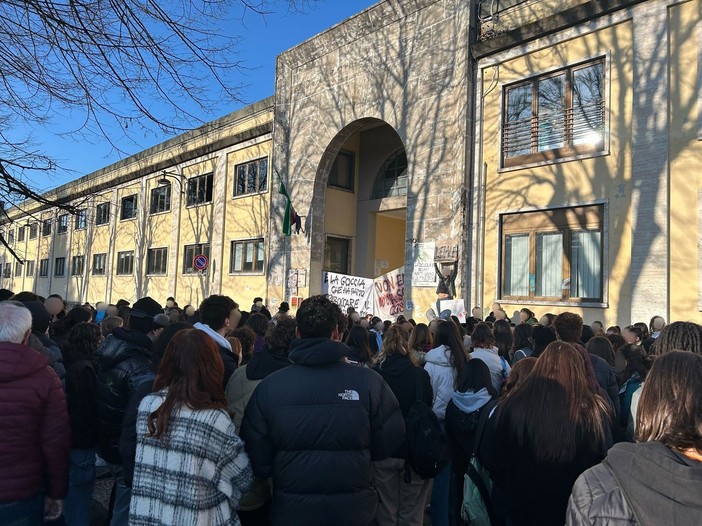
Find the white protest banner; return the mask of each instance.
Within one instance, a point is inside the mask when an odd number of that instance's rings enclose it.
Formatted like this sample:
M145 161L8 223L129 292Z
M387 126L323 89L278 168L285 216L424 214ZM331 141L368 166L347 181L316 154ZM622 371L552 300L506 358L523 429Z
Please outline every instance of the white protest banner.
M372 310L373 279L352 276L330 272L325 272L323 278L322 293L328 295L330 300L337 304L345 314L347 307L352 307L363 316Z
M442 312L445 310L450 310L452 315L454 315L458 317L460 323L466 323L466 311L464 301L463 299L455 299L453 300L439 300L440 312Z
M413 245L412 260L412 286L436 286L436 276L434 264L435 242L426 242L424 243L416 243Z
M405 268L401 267L375 279L373 283L375 302L374 314L383 319L395 318L404 313L404 290Z

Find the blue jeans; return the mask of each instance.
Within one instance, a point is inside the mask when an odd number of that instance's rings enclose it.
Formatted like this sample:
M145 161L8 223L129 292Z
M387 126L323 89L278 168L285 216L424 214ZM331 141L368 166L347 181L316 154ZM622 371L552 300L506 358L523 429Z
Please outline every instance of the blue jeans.
M69 490L64 502L64 515L67 523L71 526L89 526L90 520L90 514L95 478L95 449L72 449L69 482Z
M131 488L126 485L123 474L123 466L115 464L107 464L110 470L114 479L114 500L111 519L110 526L127 526L129 521L129 511L131 496Z
M43 526L44 522L43 518L44 514L44 498L41 493L32 497L18 501L7 503L0 503L0 523L3 526Z
M431 510L430 510L432 526L449 526L449 493L451 469L452 469L450 461L439 473L434 479L430 502ZM442 430L444 430L444 420L440 420Z

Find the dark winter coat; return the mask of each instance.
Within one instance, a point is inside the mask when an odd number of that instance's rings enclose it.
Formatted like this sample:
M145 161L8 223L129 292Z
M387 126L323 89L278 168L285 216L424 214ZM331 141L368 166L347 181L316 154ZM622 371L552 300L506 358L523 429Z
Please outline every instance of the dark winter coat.
M609 526L649 526L660 525L683 526L698 526L702 519L702 462L690 459L658 442L638 443L640 444L621 443L614 446L602 463L586 471L575 483L569 502L566 520L567 526L580 526L605 524Z
M404 438L404 422L397 400L381 376L370 369L349 364L343 360L349 350L344 344L325 338L294 340L289 357L293 364L268 376L259 384L247 406L240 435L244 439L255 475L261 477L272 477L274 489L271 516L272 524L290 526L305 525L366 526L374 522L378 498L373 486L372 461L386 459Z
M471 391L463 393L457 391L447 406L445 418L445 427L451 449L453 471L462 475L466 470L475 447L475 437L480 419L485 407L493 408L495 404L489 404L493 400L486 388L475 393Z
M97 374L93 362L84 359L68 363L66 380L68 413L70 418L72 435L72 449L91 449L96 447L98 438L98 406L97 402L98 386Z
M124 479L127 486L131 488L133 479L137 442L136 424L138 415L139 406L141 402L145 397L153 392L153 381L155 378L155 374L147 374L140 377L127 405L122 422L122 429L119 444L119 452L122 462Z
M69 420L62 386L56 374L48 365L49 359L25 345L1 342L0 350L0 504L26 499L35 495L43 489L49 498L62 499L67 494L71 438Z
M430 408L432 407L433 393L429 375L422 367L418 367L413 364L409 357L395 354L388 357L384 362L372 368L381 375L392 391L398 401L403 417L406 418L412 405L417 401L422 400ZM407 459L407 444L404 440L392 453L390 457Z
M590 356L597 381L600 387L604 390L616 416L620 416L621 407L619 395L619 387L613 371L610 365L602 358L598 356L590 354Z
M99 418L98 449L100 456L109 463L121 465L122 461L119 451L119 444L125 410L135 387L144 375L150 374L152 361L150 356L151 340L143 333L117 327L106 339L98 350L98 414Z
M509 414L504 414L501 419L496 415L488 421L479 450L479 457L483 464L491 473L496 492L510 497L503 502L504 511L514 526L560 526L564 524L568 499L575 480L586 470L600 462L611 445L611 437L606 444L593 444L590 440L580 439L576 445L575 454L571 461L563 462L546 462L539 459L534 445L530 444L519 445L518 439L509 426Z
M66 370L62 354L58 344L43 334L33 331L31 334L27 345L35 350L46 356L49 360L49 365L57 374L61 382L64 389L65 389Z

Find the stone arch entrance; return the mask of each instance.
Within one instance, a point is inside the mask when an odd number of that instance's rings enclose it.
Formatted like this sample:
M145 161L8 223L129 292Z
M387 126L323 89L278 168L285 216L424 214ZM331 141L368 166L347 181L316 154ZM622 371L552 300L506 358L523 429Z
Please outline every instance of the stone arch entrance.
M404 141L393 127L385 121L374 118L364 118L347 125L330 142L318 164L313 195L310 245L311 253L310 285L321 281L324 270L372 278L405 265L407 218L407 198L410 168Z

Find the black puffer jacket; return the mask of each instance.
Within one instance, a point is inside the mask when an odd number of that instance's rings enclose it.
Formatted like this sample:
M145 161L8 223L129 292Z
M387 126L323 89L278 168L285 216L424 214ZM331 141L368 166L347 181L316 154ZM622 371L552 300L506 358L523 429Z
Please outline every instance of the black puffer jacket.
M99 418L98 449L100 456L109 463L122 464L119 452L119 443L124 413L132 393L142 378L150 373L151 365L150 349L151 341L145 334L117 327L107 338L98 350L98 414Z
M605 524L609 526L649 526L660 525L683 526L698 526L702 519L702 462L696 461L672 451L659 442L638 443L621 443L614 446L602 463L588 470L577 479L569 501L566 522L567 526L577 526Z
M67 393L67 406L71 424L72 444L72 449L92 449L96 447L99 427L98 422L97 402L98 384L96 372L93 363L84 359L67 359L68 366L66 379Z
M373 485L371 461L387 458L404 438L404 422L397 400L381 376L370 369L343 362L348 350L345 345L326 338L294 340L289 357L293 364L266 377L256 389L247 406L240 435L244 439L254 472L258 477L272 477L274 489L271 518L273 524L290 526L305 525L365 526L374 523L378 497Z

